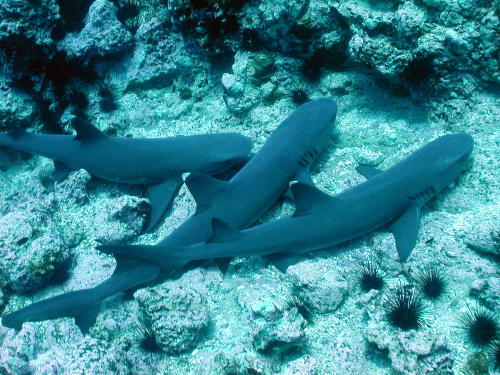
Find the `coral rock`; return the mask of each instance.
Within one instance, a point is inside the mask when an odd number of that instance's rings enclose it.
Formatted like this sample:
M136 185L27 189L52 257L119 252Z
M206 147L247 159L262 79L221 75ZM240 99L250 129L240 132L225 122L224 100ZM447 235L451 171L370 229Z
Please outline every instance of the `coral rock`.
M116 17L116 9L112 2L105 0L97 0L91 5L85 21L85 26L81 32L68 34L61 43L70 58L81 58L87 60L95 56L109 56L124 51L130 47L133 39L132 35L123 26Z

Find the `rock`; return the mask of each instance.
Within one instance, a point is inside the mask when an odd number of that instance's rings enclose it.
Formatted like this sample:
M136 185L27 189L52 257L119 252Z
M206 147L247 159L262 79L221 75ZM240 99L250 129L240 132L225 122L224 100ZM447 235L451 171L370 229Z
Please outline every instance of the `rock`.
M297 297L304 302L308 309L315 312L322 313L326 313L333 312L341 306L348 294L347 287L347 283L335 267L329 264L327 260L307 260L288 267L286 274L291 277L294 286L294 290Z
M442 99L444 94L449 100L467 85L461 72L471 71L477 77L487 82L498 82L500 78L498 66L499 62L493 56L498 53L498 46L491 38L493 28L497 27L499 21L493 10L486 4L479 4L469 11L455 2L446 5L429 0L424 3L430 8L410 1L386 3L382 6L378 6L352 1L341 2L336 8L349 25L354 34L349 42L349 54L352 59L373 69L393 83L402 86L415 97L430 98L430 92L435 100ZM445 10L433 9L440 4Z
M17 37L20 40L24 39L25 46L31 45L35 45L39 48L45 48L53 43L51 32L59 20L58 7L56 1L52 0L42 0L34 7L32 3L18 0L5 0L0 3L0 43L5 42L13 42Z
M238 302L244 311L244 316L251 328L252 340L253 347L260 351L280 357L292 350L302 347L305 343L305 334L304 330L306 322L295 306L291 302L291 297L290 292L287 287L267 278L253 278L245 287L241 289L238 295Z
M36 375L67 374L93 374L98 375L121 374L125 375L130 374L125 352L112 344L87 336L83 339L68 345L58 346L41 354L29 363L30 373Z
M18 292L28 292L38 289L51 279L58 270L67 265L70 255L59 234L57 228L50 218L46 217L43 212L31 211L13 211L0 218L0 274L5 276L2 281L3 286L9 287Z
M0 81L0 130L5 131L12 127L13 125L24 128L28 127L35 121L36 115L36 108L31 98L27 95L17 90L8 87Z
M275 355L279 357L293 349L300 347L305 343L305 335L304 330L306 323L303 317L298 312L296 308L289 311L284 310L278 319L273 319L272 324L262 324L255 335L253 343L255 348L260 351Z
M133 37L131 33L124 28L117 18L115 5L107 0L96 0L91 6L85 20L85 27L78 33L69 33L61 43L62 48L67 52L68 57L73 58L79 58L87 61L91 58L97 56L106 56L113 55L126 50L132 45Z
M194 71L201 69L185 48L183 39L180 35L172 32L166 26L164 22L154 17L152 20L140 27L136 35L136 46L127 75L128 82L127 89L148 89L161 88L169 86L173 83L174 79L177 81L184 79L190 82Z
M90 181L91 177L89 173L83 169L78 170L80 171L71 172L66 179L61 182L55 184L55 193L56 199L65 203L73 203L78 205L82 205L88 201L88 198L86 188L87 183Z
M243 115L249 111L259 103L261 95L259 89L253 85L248 84L250 80L256 83L262 83L260 74L265 70L267 75L272 71L270 67L270 60L269 56L257 58L258 64L250 53L246 52L237 52L235 56L235 62L232 67L233 74L224 73L221 80L225 91L224 97L226 106L231 113L237 116ZM262 69L261 64L266 67ZM255 82L256 77L260 78Z
M500 308L500 277L493 276L485 279L477 279L472 282L470 290L470 295L474 297L484 305L494 311L498 311Z
M199 292L190 287L188 283L182 282L183 278L173 282L167 282L156 287L139 290L133 295L139 303L151 325L157 342L162 348L166 352L170 354L179 354L193 349L202 339L205 334L210 321L209 312L207 305L206 297Z
M368 341L376 350L386 352L391 362L392 369L399 373L407 375L421 373L422 369L437 368L439 367L451 370L453 363L453 358L445 336L426 330L414 331L416 330L402 331L393 329L386 324L383 319L383 312L379 312L374 318L370 320L366 329L366 336Z
M490 375L489 368L488 359L485 353L481 351L472 353L468 356L467 361L465 367L465 375Z
M265 46L270 49L288 54L312 55L319 51L324 51L323 58L327 59L332 57L341 61L345 53L345 48L350 32L340 16L331 5L319 0L313 0L305 3L297 0L290 1L284 0L249 3L244 9L244 16L242 20L242 27L255 33Z
M470 211L458 218L454 223L455 236L458 238L473 250L481 254L482 253L496 257L500 257L500 209L498 205L486 205L480 207L478 210Z
M141 232L149 210L149 203L147 199L128 195L109 200L106 204L106 207L97 214L94 224L95 235L97 240L102 243L109 244L118 243L132 239Z
M299 358L288 363L287 367L284 372L285 375L315 375L317 370L316 360L312 357L308 356L303 357Z
M37 374L52 374L60 372L37 372L39 369L32 366L32 361L45 352L51 350L64 352L70 342L76 344L81 340L82 335L76 325L68 319L59 319L61 320L42 323L45 329L36 329L36 325L40 325L40 323L24 323L22 329L18 333L11 329L0 326L0 373L20 375ZM60 366L65 365L71 365L63 360Z

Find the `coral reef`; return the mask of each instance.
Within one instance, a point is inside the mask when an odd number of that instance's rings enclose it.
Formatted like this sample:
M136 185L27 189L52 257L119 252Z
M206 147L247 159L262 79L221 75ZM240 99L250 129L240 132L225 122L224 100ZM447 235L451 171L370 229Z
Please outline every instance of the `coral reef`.
M130 196L123 196L111 200L107 203L107 207L96 216L94 224L95 235L97 241L108 244L117 243L130 240L139 234L142 230L150 206L147 199Z
M358 163L386 169L431 139L450 132L468 132L475 138L475 152L467 170L454 185L431 201L423 214L417 247L405 265L398 262L392 234L381 231L344 245L305 256L282 273L263 257L240 258L194 268L171 280L107 300L90 335L83 336L70 318L24 324L20 333L0 326L0 374L127 374L131 373L230 374L458 374L498 374L498 338L478 348L469 335L477 314L470 315L468 331L459 324L469 305L493 314L500 310L498 266L500 255L498 145L499 23L498 4L490 0L297 1L189 0L142 1L128 0L82 0L77 3L61 0L4 0L0 4L0 132L19 127L35 132L70 132L67 120L71 114L82 114L108 134L132 137L158 137L234 131L251 137L258 150L282 119L301 103L324 96L335 98L340 109L331 145L312 168L313 182L331 195L364 181L354 168ZM74 290L90 288L107 279L115 266L114 260L94 250L97 243L158 243L196 210L191 194L183 186L166 220L153 233L140 235L150 207L140 189L101 182L80 169L55 182L52 161L0 148L0 313L8 313L37 300ZM398 285L410 283L425 311L424 324L406 331L387 322L387 300ZM445 277L445 287L439 298L425 299L425 283L438 274ZM363 270L363 276L383 276L383 288L360 284L358 269L369 262L380 268ZM293 213L293 203L278 201L262 222Z
M68 250L63 242L53 221L46 217L44 213L36 210L16 210L8 213L0 218L0 231L1 239L0 245L1 253L0 274L2 274L2 287L11 288L17 292L29 292L37 289L44 285L53 276L57 269L67 263L69 256Z
M85 22L84 28L78 33L70 33L60 43L62 48L66 51L69 58L77 58L84 61L96 56L104 57L119 53L128 49L132 41L132 36L123 26L118 20L115 6L110 2L106 0L98 0L93 3L89 9Z
M206 297L199 292L183 282L189 280L189 275L180 279L179 282L173 282L167 283L155 288L147 288L136 292L135 297L144 311L147 317L151 322L152 328L157 342L166 353L173 354L178 354L193 349L205 334L210 323L209 313L206 302Z

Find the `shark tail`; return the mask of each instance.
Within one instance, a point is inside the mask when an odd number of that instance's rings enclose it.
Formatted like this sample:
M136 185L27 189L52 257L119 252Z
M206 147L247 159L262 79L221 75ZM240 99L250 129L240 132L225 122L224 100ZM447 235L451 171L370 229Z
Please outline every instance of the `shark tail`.
M175 269L180 268L187 264L190 260L181 255L185 252L180 247L173 247L153 245L101 245L96 248L103 253L115 255L119 266L122 259L133 259L156 265L164 269Z
M7 314L2 317L2 325L6 327L12 328L17 331L21 330L23 322L34 322L63 317L73 317L76 324L84 334L88 333L89 329L95 322L100 311L101 305L100 301L87 302L85 297L88 290L82 290L80 291L75 291L49 298L29 305L11 313Z

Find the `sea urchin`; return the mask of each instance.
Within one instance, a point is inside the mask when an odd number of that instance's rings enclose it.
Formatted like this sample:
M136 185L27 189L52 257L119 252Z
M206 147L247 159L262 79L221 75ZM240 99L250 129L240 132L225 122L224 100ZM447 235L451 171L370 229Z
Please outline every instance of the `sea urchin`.
M357 267L357 272L358 280L361 288L365 293L373 289L378 290L382 289L384 285L384 281L383 274L379 267L374 261L368 260Z
M386 307L385 316L388 323L403 330L418 329L425 325L425 310L421 299L413 287L400 285L390 293L386 300Z
M472 308L469 307L466 313L461 316L461 324L471 342L478 346L485 346L491 343L498 335L499 329L495 314L486 308L477 306Z
M439 266L435 265L431 265L419 270L416 276L416 279L422 293L428 298L432 300L435 300L442 296L446 288L446 280Z

